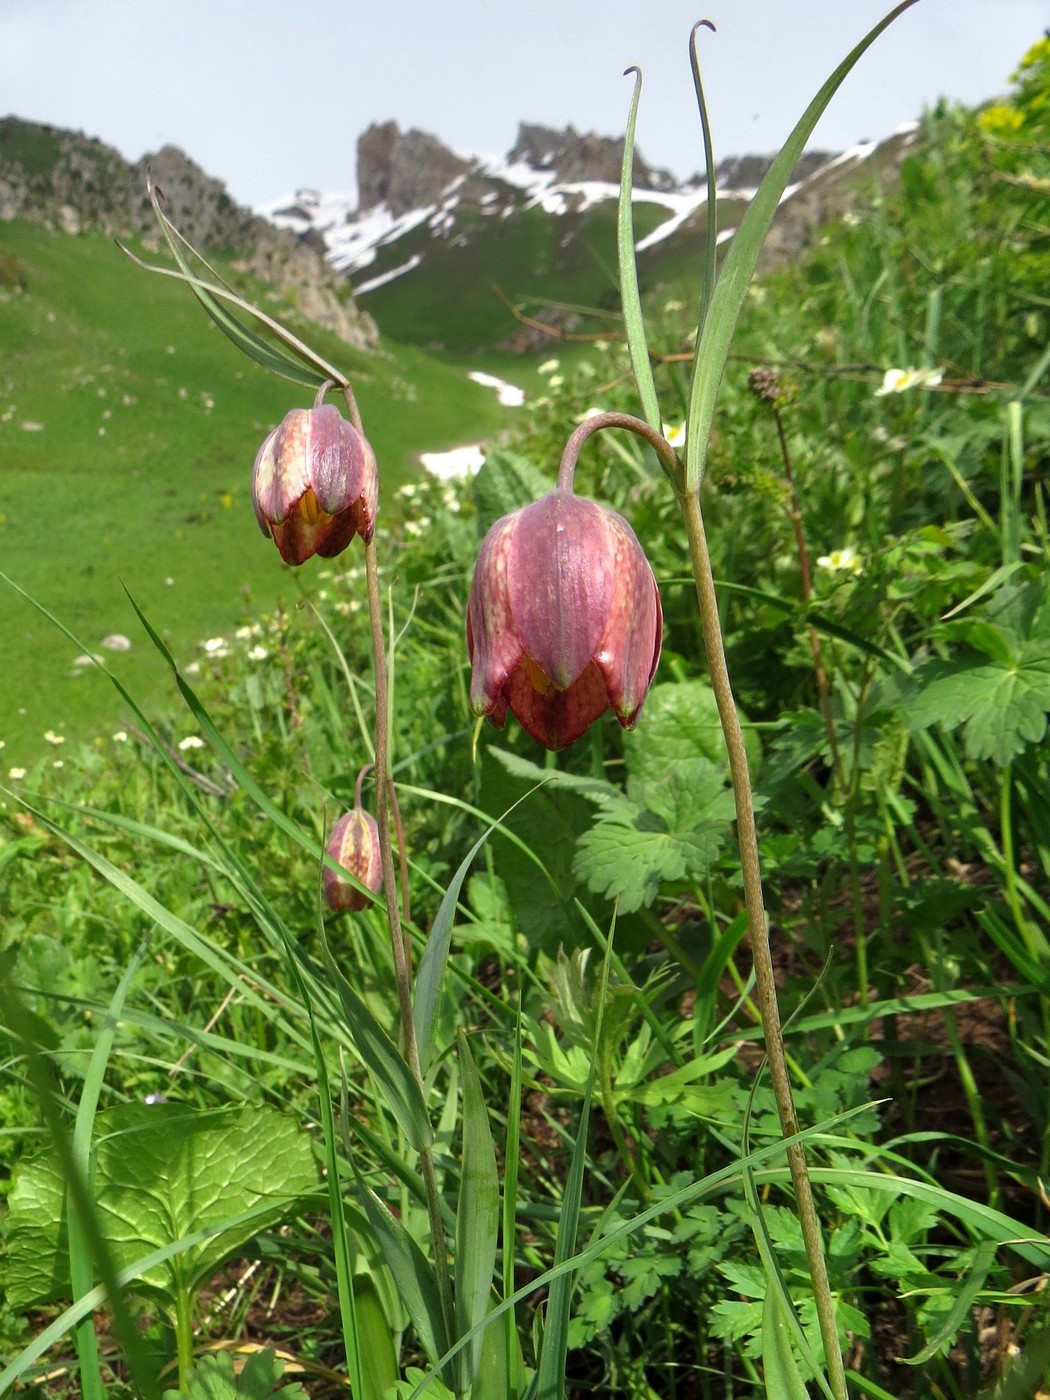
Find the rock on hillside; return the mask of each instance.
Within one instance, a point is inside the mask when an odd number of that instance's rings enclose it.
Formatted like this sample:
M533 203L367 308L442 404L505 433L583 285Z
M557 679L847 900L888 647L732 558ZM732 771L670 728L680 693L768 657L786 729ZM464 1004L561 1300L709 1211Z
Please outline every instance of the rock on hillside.
M318 239L282 230L233 201L222 183L208 175L179 149L170 145L132 165L105 143L85 135L9 117L0 121L0 222L23 217L74 235L89 227L116 237L156 237L157 225L145 187L148 170L164 193L166 210L180 231L200 250L231 250L246 270L267 281L296 304L303 314L357 347L373 346L378 335L371 318L357 309L345 281L328 266Z

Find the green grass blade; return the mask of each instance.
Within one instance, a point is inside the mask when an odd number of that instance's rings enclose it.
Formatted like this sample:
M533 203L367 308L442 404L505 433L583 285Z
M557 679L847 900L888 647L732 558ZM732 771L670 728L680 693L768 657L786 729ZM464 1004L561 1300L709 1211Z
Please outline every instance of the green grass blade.
M374 1077L384 1101L411 1146L418 1151L432 1143L433 1131L421 1090L404 1056L339 969L325 940L323 944L325 959L332 982L338 993L347 1026L359 1055Z
M456 1336L471 1333L487 1314L491 1298L500 1218L499 1187L496 1160L483 1088L465 1033L460 1029L458 1040L463 1102L462 1155L460 1187L457 1212L455 1271ZM477 1332L468 1349L461 1379L463 1389L472 1383L478 1371L485 1334Z
M725 259L696 348L690 391L686 453L686 490L695 493L702 480L718 394L731 343L759 253L793 169L822 113L852 68L880 34L917 0L903 0L857 45L823 85L788 138L744 214Z
M505 1298L513 1295L515 1279L516 1232L521 1121L522 1084L523 1079L521 998L519 994L516 1010L514 1049L511 1067L505 1152L502 1234L503 1249L502 1266L502 1293ZM509 1309L505 1316L507 1369L506 1374L506 1391L513 1398L520 1393L522 1381L520 1348L513 1309Z
M805 1143L828 1134L835 1128L874 1107L873 1102L855 1106L797 1134L776 1141L752 1153L741 1161L732 1163L672 1193L592 1242L578 1253L553 1265L530 1282L504 1298L487 1317L483 1325L488 1325L540 1290L551 1287L557 1280L586 1266L657 1218L672 1214L700 1200L740 1188L742 1167L750 1166L756 1168L783 1154L786 1148L796 1143ZM790 1182L789 1169L764 1169L760 1179ZM439 1359L442 1366L467 1345L470 1336L459 1338L453 1347ZM424 1377L412 1392L410 1400L416 1400L436 1373L436 1367ZM897 1181L899 1178L881 1178L871 1173L873 1180ZM1046 1246L1050 1252L1050 1239L1045 1239ZM891 1185L882 1189L897 1189Z
M625 136L617 219L617 243L620 289L627 340L634 377L645 420L658 432L662 432L662 422L644 326L636 263L632 197L635 132L643 76L638 68L628 68L626 74L635 73L635 81Z
M112 997L85 1076L71 1143L73 1160L84 1181L91 1182L91 1140L95 1116L120 1014L132 981L143 960L148 945L145 941L136 952L124 973ZM94 1281L89 1245L73 1193L67 1188L67 1230L72 1296L74 1303L92 1289ZM98 1347L93 1322L86 1318L77 1328L75 1339L77 1349L83 1400L103 1400L105 1392L100 1373Z
M416 972L413 1006L413 1014L421 1064L425 1073L431 1058L434 1015L447 964L451 935L461 888L471 865L484 844L495 830L513 838L518 846L539 863L528 847L502 826L506 819L516 808L536 791L535 787L524 794L496 821L492 821L461 863L449 884L435 918Z
M912 1357L901 1357L897 1359L908 1365L924 1365L935 1356L942 1346L950 1342L969 1317L975 1301L983 1286L994 1261L998 1246L995 1241L985 1240L976 1248L973 1264L968 1277L956 1296L951 1309L936 1333L924 1347Z
M689 57L698 109L700 117L704 152L707 192L705 235L705 265L698 325L701 330L706 320L715 284L717 245L717 186L714 156L709 117L699 64L697 45L697 32L703 26L715 33L715 27L709 20L701 20L694 25L689 39Z
M771 1281L767 1272L767 1288L763 1304L762 1327L762 1359L766 1393L780 1400L808 1400L808 1391L802 1378L792 1346L794 1330L789 1324L780 1290L783 1284L778 1287L768 1287Z
M359 1188L367 1215L410 1318L420 1344L437 1371L443 1364L443 1359L450 1349L435 1273L422 1251L400 1220L395 1217L364 1182L358 1177Z
M545 1317L542 1343L534 1385L530 1389L530 1400L563 1400L565 1393L565 1373L572 1294L575 1286L576 1270L567 1270L555 1278L551 1285ZM597 1053L591 1063L581 1109L580 1118L564 1189L556 1236L554 1266L565 1263L575 1254L579 1225L584 1175L586 1168L589 1121L598 1057ZM602 964L594 1044L600 1046L603 1029L615 925L615 911Z
M352 1394L362 1400L382 1400L366 1391L352 1268L352 1261L341 1192L341 1175L337 1150L338 1144L328 1071L308 989L289 950L289 961L308 1017L323 1132L333 1254L335 1260L340 1317L348 1372ZM317 922L320 935L324 937L323 918L320 909L321 890L319 885Z

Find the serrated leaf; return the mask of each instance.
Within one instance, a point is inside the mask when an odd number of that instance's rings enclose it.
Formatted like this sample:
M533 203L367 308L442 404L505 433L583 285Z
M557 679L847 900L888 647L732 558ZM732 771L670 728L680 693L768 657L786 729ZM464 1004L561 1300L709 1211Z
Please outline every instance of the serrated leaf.
M939 722L951 729L962 724L966 754L972 759L988 759L1003 767L1029 744L1040 741L1045 734L1050 703L1050 648L1044 643L1026 643L1016 664L996 663L976 654L954 661L931 660L916 671L916 689L907 699L906 710L909 727L917 730Z
M96 1116L93 1186L99 1223L119 1268L128 1268L144 1255L208 1227L217 1234L139 1275L139 1282L170 1302L177 1288L197 1289L223 1259L318 1188L318 1172L311 1142L294 1121L274 1110L246 1105L237 1111L203 1112L181 1104L125 1104ZM53 1155L44 1154L20 1163L9 1201L5 1279L8 1300L15 1309L69 1295L69 1264L63 1206L65 1186ZM251 1221L224 1229L225 1223L257 1209Z
M190 1371L182 1389L164 1391L164 1400L272 1400L307 1400L307 1393L298 1382L276 1388L285 1368L272 1349L266 1349L252 1355L245 1363L239 1377L235 1372L233 1359L227 1351L204 1355Z
M728 771L728 758L716 702L710 685L700 679L680 682L663 682L652 687L646 699L643 724L636 730L624 732L623 741L628 773L634 779L645 782L662 776L685 760L703 758ZM752 778L756 775L761 759L761 746L755 733L741 712L741 719Z
M707 760L699 759L671 771L653 784L632 784L632 794L644 799L645 806L626 798L605 804L590 831L581 835L574 864L575 874L592 889L618 901L621 912L631 912L653 902L663 882L703 874L717 857L733 813L732 797L724 788L721 772Z

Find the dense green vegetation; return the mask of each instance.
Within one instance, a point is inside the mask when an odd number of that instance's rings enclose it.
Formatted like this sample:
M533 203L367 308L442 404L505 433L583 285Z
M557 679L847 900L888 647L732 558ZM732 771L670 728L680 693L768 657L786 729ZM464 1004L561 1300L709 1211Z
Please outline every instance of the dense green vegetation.
M562 444L596 399L603 408L638 412L623 347L612 339L544 368L546 386L471 483L387 476L386 461L405 462L408 409L351 366L369 435L383 462L379 559L393 680L393 767L412 908L404 913L421 987L436 989L435 953L449 939L448 972L424 1014L423 1091L410 1085L397 1038L396 963L379 903L362 913L318 919L319 845L374 753L375 691L359 540L337 561L312 560L295 576L303 602L272 611L263 584L170 707L118 699L127 739L53 754L9 781L0 816L1 1001L11 1051L0 1086L6 1221L0 1388L17 1380L36 1395L122 1395L162 1360L184 1397L265 1395L279 1382L266 1351L245 1365L238 1388L222 1343L279 1348L313 1395L407 1395L445 1348L416 1149L432 1135L458 1306L525 1289L513 1327L491 1324L471 1397L521 1392L506 1380L536 1363L544 1337L563 1337L571 1394L722 1398L815 1394L824 1369L808 1268L762 1055L739 858L691 576L673 496L650 451L613 431L589 442L576 487L628 517L653 566L664 608L663 659L637 730L623 734L609 715L555 759L517 728L474 731L464 645L466 599L480 538L505 513L552 487ZM1011 102L979 115L944 107L930 114L898 173L879 172L799 263L753 284L728 367L702 499L736 699L744 715L789 1064L818 1200L851 1393L880 1400L1026 1400L1050 1381L1050 540L1044 481L1050 459L1045 191L1050 180L1050 40L1035 45ZM172 628L162 576L189 571L201 596L223 593L208 529L244 532L242 571L276 565L247 503L238 434L252 441L287 400L243 361L242 397L204 412L217 354L230 355L184 291L153 280L136 294L157 298L148 320L126 306L106 343L82 346L91 384L76 385L71 368L31 392L19 390L18 415L47 413L59 392L78 430L98 435L100 386L157 433L158 467L134 592L157 631ZM133 1279L130 1322L108 1313L97 1336L62 1313L99 1276L92 1217ZM80 530L27 582L64 617L76 617ZM685 417L687 369L673 357L656 365L661 404L671 429ZM103 289L54 284L36 322L11 319L26 338ZM671 296L647 307L653 345L687 345L691 328ZM488 1129L497 1144L502 1247L493 1259L470 1226L493 1208ZM95 1216L67 1195L53 1147L90 1166ZM22 474L45 482L45 433L14 435ZM111 502L127 493L114 430L101 439ZM203 522L194 558L176 565L203 491L222 525ZM573 1294L560 1296L553 1261L585 1251ZM8 244L34 287L36 236ZM174 464L206 458L199 484L175 483ZM159 400L144 387L163 376L188 398ZM55 1347L30 1353L58 1316Z

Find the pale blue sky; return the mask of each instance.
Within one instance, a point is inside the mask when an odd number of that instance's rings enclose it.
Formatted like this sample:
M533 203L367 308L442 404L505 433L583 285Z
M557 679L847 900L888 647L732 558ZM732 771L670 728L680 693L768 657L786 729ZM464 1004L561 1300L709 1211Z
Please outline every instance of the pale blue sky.
M622 69L638 63L646 77L637 140L647 160L687 177L703 165L685 43L693 21L707 16L719 34L703 36L702 55L717 156L772 151L781 141L825 78L860 37L892 7L887 0L448 0L58 0L0 0L0 117L9 113L97 135L133 160L169 141L182 147L244 203L260 203L304 185L332 190L354 189L354 143L370 121L390 119L431 131L459 151L505 154L521 119L615 135L623 131L631 90ZM1048 0L918 0L862 60L834 101L812 144L836 149L891 130L943 95L973 104L1004 91L1019 57L1050 23Z

